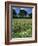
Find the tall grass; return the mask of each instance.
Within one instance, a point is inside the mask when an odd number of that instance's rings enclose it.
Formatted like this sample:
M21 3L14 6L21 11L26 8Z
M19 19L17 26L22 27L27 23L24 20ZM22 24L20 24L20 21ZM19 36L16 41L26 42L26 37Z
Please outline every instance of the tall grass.
M12 19L12 37L15 38L19 38L30 37L32 36L32 19Z

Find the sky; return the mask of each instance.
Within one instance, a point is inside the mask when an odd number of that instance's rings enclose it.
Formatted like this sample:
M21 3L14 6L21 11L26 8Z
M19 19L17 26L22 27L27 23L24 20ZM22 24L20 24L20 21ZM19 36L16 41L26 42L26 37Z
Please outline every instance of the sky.
M23 8L13 7L13 10L14 8L17 14L21 11L19 10L23 10L27 11L28 14L32 13L32 8Z

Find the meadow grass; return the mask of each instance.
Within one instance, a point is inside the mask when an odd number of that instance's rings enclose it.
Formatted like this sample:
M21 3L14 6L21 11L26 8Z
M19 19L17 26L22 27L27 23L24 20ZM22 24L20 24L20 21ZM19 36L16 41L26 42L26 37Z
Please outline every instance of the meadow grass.
M11 35L12 33L12 38L23 38L28 37L32 37L32 19L12 19L12 31Z

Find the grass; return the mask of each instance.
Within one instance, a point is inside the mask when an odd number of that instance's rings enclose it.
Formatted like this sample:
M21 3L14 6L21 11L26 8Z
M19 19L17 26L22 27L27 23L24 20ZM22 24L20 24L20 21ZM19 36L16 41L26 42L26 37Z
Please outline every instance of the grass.
M23 38L28 37L32 37L32 19L12 19L12 38Z

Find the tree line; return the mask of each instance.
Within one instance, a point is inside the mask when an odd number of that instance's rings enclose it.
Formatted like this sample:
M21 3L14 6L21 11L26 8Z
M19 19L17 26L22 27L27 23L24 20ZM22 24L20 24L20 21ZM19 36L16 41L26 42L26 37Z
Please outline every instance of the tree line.
M32 13L29 14L26 12L28 11L23 10L19 10L21 11L17 14L14 8L12 11L12 17L15 18L32 18ZM30 17L25 17L27 16L27 13L29 16Z

